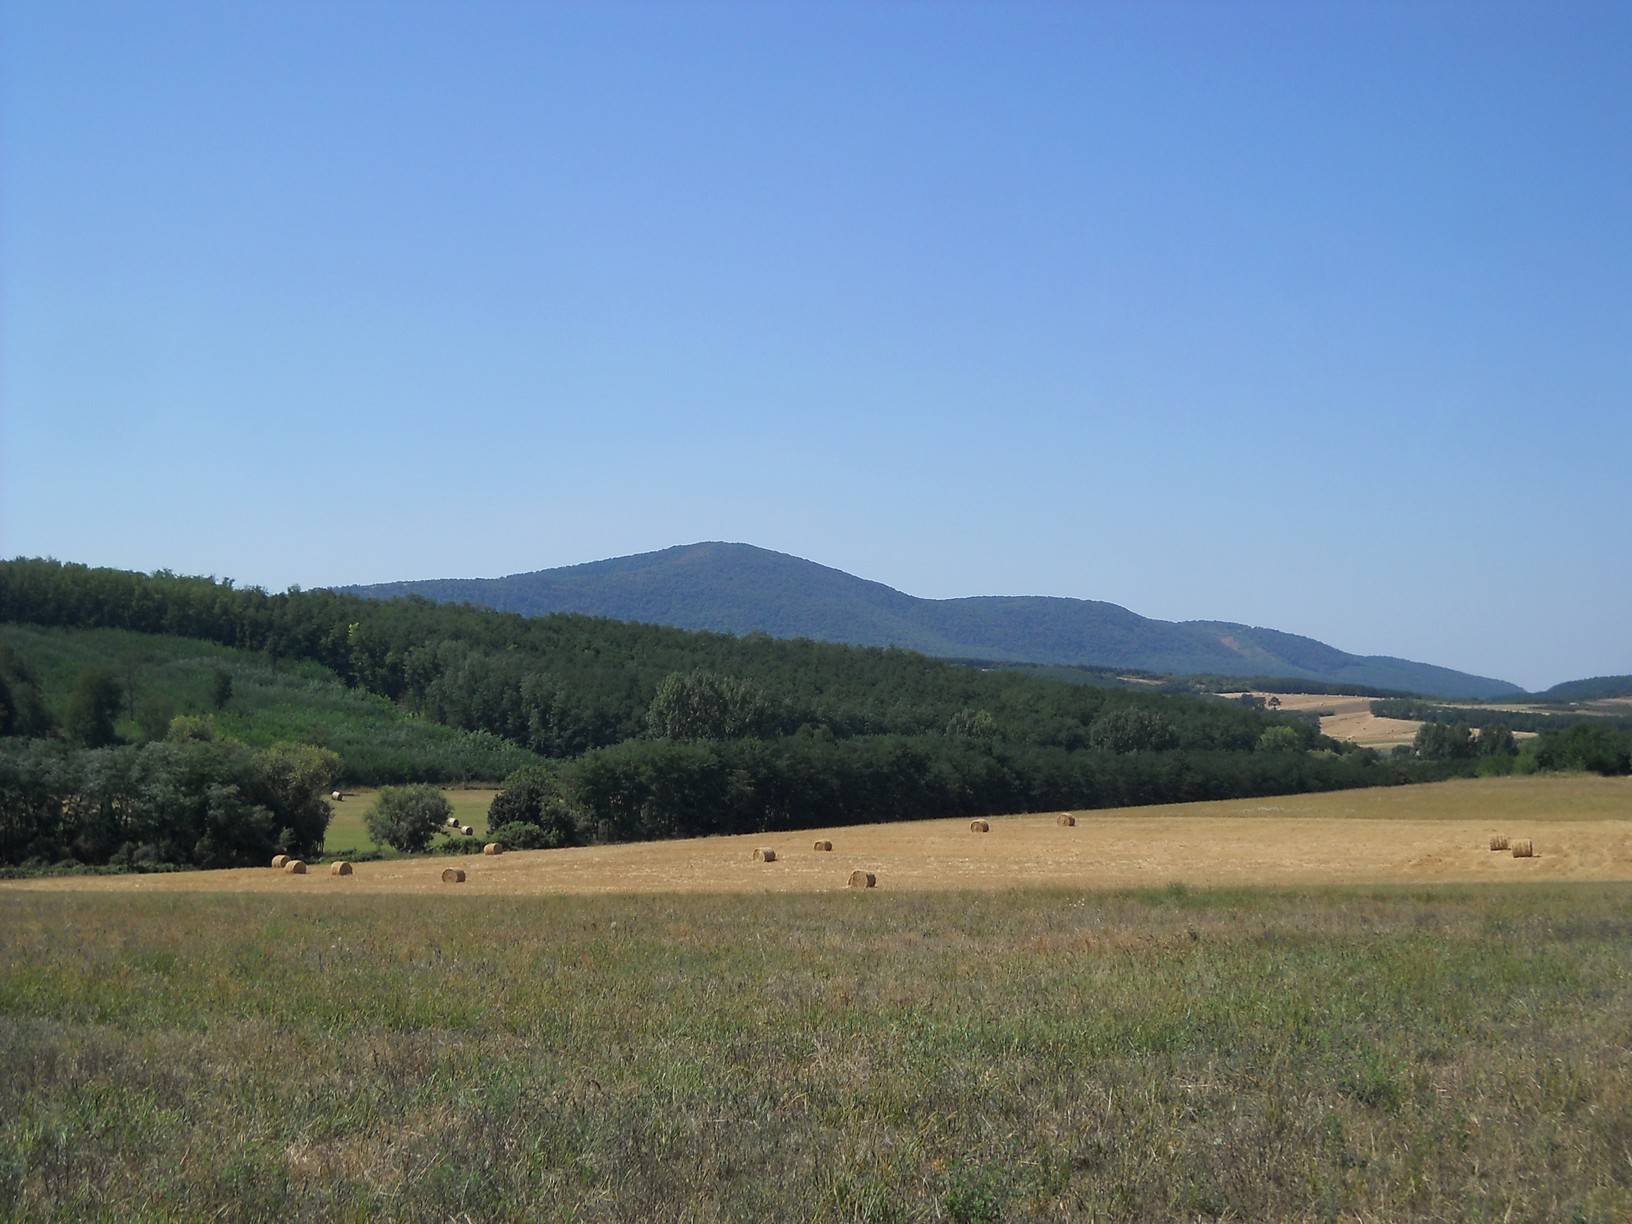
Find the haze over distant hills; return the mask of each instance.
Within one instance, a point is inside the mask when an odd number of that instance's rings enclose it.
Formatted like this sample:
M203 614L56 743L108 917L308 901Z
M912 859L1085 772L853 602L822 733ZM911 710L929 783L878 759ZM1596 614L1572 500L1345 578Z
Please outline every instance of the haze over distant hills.
M937 657L1125 668L1162 673L1284 677L1371 686L1443 697L1488 698L1518 696L1523 690L1507 682L1398 658L1352 655L1304 636L1225 622L1151 620L1112 603L1044 596L988 596L938 600L918 598L807 560L741 543L710 542L500 578L409 581L339 588L375 599L414 594L440 602L464 602L527 615L568 612L740 635L759 630L781 638L801 637L869 646L897 645Z

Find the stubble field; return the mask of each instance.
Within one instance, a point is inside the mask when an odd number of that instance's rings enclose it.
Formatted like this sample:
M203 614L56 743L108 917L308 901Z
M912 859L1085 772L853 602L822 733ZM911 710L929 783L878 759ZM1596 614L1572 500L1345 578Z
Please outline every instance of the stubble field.
M989 834L940 823L654 846L362 864L354 878L257 872L0 885L0 1215L12 1219L760 1220L1623 1220L1632 1216L1632 872L1627 781L1515 778L1183 809L992 820ZM1533 838L1535 860L1488 851L1490 831ZM870 863L879 887L848 891L833 878ZM455 862L471 871L466 885L444 887L430 876ZM788 850L774 864L751 861L759 843Z
M1140 888L1176 882L1195 887L1442 882L1632 881L1632 780L1584 776L1463 780L1431 785L1075 813L1076 825L1062 828L1055 813L990 818L990 833L971 833L968 820L939 820L453 858L434 856L358 864L350 877L331 877L319 867L306 876L287 876L268 868L152 876L122 876L18 882L8 888L383 895L442 891L441 869L452 864L467 871L463 891L488 896L674 892L707 893L843 891L852 869L871 870L884 890L1003 889L1019 887ZM1531 839L1536 855L1525 860L1489 850L1491 834ZM487 792L454 792L479 834L487 826L478 808ZM347 813L360 811L369 799L364 794L346 802ZM754 850L774 849L775 862L755 862ZM812 850L817 840L833 842L832 852ZM351 841L330 831L330 846Z

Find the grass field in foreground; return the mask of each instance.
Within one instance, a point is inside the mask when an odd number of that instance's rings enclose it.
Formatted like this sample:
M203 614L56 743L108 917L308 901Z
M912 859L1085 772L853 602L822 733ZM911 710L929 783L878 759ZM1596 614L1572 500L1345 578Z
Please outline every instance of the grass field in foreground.
M8 1219L803 1220L1495 1219L1612 1221L1632 1218L1632 885L1280 890L1049 891L543 897L140 894L0 890L0 1210Z

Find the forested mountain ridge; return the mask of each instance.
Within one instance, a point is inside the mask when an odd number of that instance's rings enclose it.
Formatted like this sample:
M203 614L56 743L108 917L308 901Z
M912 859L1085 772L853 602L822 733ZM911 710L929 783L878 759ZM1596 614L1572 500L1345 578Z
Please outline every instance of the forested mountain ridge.
M1540 700L1552 702L1573 702L1596 701L1632 697L1632 675L1598 677L1562 682L1536 695Z
M750 632L868 646L900 646L936 657L1122 668L1177 675L1207 674L1299 678L1464 699L1518 696L1522 689L1504 681L1388 656L1357 656L1299 635L1225 622L1168 622L1147 618L1108 602L1041 596L982 596L939 600L918 598L813 562L745 544L711 542L501 578L410 581L338 588L371 599L413 594L440 602L467 603L530 616L566 612L740 635Z

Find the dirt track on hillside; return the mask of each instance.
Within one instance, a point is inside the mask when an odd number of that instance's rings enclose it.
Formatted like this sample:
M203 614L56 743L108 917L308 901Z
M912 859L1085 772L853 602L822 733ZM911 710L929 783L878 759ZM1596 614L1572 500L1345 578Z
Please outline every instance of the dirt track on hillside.
M520 895L679 892L843 891L852 868L875 872L880 889L992 889L1047 886L1115 889L1181 882L1192 886L1531 881L1632 881L1632 779L1496 779L1216 803L1078 813L1075 827L1060 827L1055 813L991 818L989 834L972 833L966 820L943 820L457 858L433 857L359 864L351 877L333 877L319 864L306 876L289 876L269 868L147 876L95 877L14 881L0 888L368 894ZM1488 849L1492 832L1533 839L1537 857L1522 860ZM466 869L466 883L445 886L439 875L449 865ZM776 862L754 862L755 847L775 849ZM812 850L816 839L832 839L833 852Z

